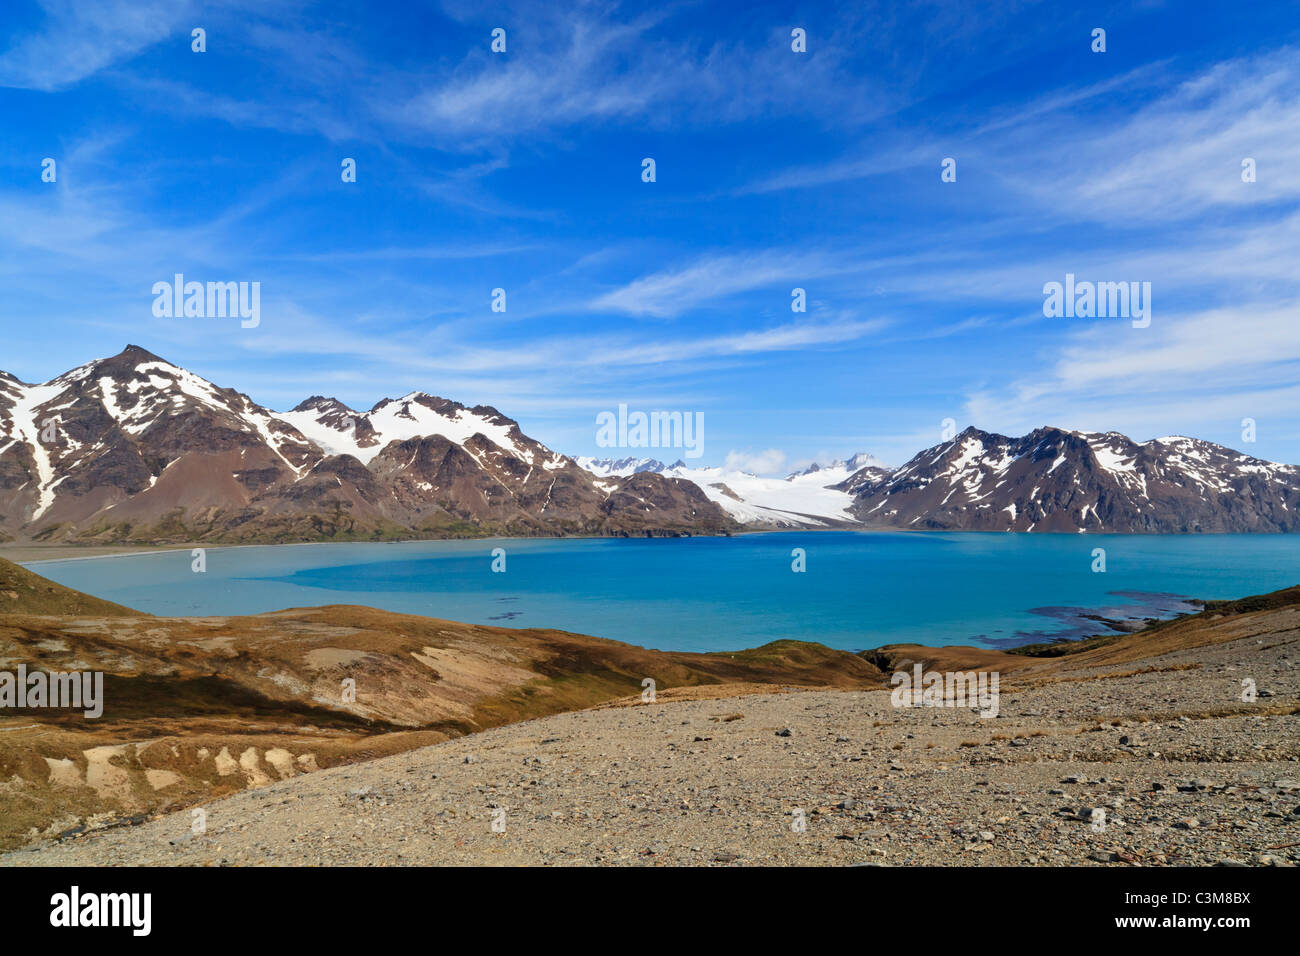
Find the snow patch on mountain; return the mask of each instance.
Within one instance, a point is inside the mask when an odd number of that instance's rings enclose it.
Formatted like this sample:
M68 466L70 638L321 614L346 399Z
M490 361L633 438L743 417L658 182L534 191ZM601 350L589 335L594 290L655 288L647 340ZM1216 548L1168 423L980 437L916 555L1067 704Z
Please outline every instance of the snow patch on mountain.
M765 477L734 468L716 467L692 467L679 460L668 466L654 458L605 458L577 457L578 465L600 478L626 477L643 471L691 481L733 518L743 524L773 527L825 527L854 520L847 509L853 504L853 495L847 490L832 488L864 468L880 468L882 472L888 471L879 460L869 454L861 453L848 458L833 461L828 464L815 463L785 478Z
M600 477L626 477L640 472L664 473L669 466L656 459L627 457L618 459L581 456L574 460L582 468ZM682 464L679 460L678 465Z
M363 447L358 436L358 414L350 409L346 410L346 420L340 421L336 418L327 417L317 409L296 410L275 413L278 418L290 424L300 433L319 447L327 455L351 455L366 464L382 450L383 445L373 441L368 447ZM339 403L341 408L347 409Z
M921 452L886 479L856 489L853 514L870 524L960 530L1169 532L1296 530L1289 500L1300 492L1300 467L1265 462L1209 442L1178 437L1137 443L1117 432L1097 433L1043 427L1016 439L971 428L947 442Z
M58 482L50 452L40 438L42 424L38 419L37 410L60 395L65 388L57 384L28 386L18 383L17 394L9 410L12 419L11 432L14 439L27 445L33 456L37 473L38 489L37 505L32 517L33 521L43 515L53 505L55 498L54 488Z
M420 437L441 436L462 446L477 433L531 466L534 462L534 452L516 441L510 432L515 426L503 418L488 416L417 390L397 399L384 399L369 412L357 412L335 399L320 400L313 406L300 406L292 411L274 413L277 418L287 422L330 455L348 454L368 465L389 443ZM552 460L551 469L558 467Z
M832 523L850 522L854 520L848 511L853 503L853 495L830 486L849 477L845 468L825 469L784 478L763 477L744 472L717 468L691 468L680 466L666 469L665 476L689 479L700 487L708 497L741 523L794 527L825 527Z
M890 469L883 461L868 453L857 453L849 458L833 460L828 464L814 462L802 470L789 475L786 480L792 481L810 475L818 475L827 479L827 483L836 483L865 468Z

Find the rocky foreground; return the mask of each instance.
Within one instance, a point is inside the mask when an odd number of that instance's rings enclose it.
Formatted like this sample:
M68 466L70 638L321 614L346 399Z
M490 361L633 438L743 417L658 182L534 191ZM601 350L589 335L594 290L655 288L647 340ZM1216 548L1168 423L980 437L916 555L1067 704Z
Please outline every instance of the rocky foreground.
M1300 607L1291 606L1174 625L1065 658L1031 661L1004 682L995 719L967 709L893 707L889 690L827 691L738 686L681 688L646 704L633 697L605 706L512 724L389 757L293 777L205 804L206 832L195 834L192 810L32 847L0 857L5 865L723 865L728 864L1293 865L1300 860ZM1257 699L1242 700L1244 678L1255 683Z

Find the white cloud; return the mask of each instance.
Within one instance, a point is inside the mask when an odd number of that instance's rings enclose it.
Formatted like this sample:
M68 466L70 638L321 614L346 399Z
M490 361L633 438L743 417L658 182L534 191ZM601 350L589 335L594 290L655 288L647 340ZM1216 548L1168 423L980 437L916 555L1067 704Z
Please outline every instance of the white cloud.
M1054 115L1013 135L988 160L997 163L1008 183L1019 183L1043 208L1069 216L1131 225L1143 221L1192 218L1215 206L1257 207L1300 197L1300 180L1290 170L1300 150L1300 50L1288 48L1266 55L1223 62L1205 70L1123 117L1099 111L1081 115ZM1258 161L1258 181L1242 183L1242 160L1248 157ZM1017 171L1053 168L1051 177L1018 175Z
M856 271L858 264L819 253L795 253L775 250L746 254L707 255L682 268L657 272L637 279L617 289L599 296L589 304L592 309L624 312L631 315L664 318L676 316L704 303L763 287L773 287L774 303L788 308L792 288L818 278Z
M538 4L514 19L517 25L507 32L507 54L491 54L486 39L451 72L432 75L394 106L380 108L386 119L461 147L613 120L634 121L659 127L695 120L714 125L772 112L824 117L842 125L885 113L899 99L846 70L834 47L823 47L815 58L790 55L788 29L768 29L749 42L693 33L663 36L656 29L679 10L664 6L656 13L620 20L611 8L601 12L593 6L552 8Z
M1146 436L1179 432L1196 435L1231 426L1243 416L1283 415L1293 420L1299 388L1294 384L1300 367L1300 300L1262 305L1217 308L1197 313L1157 315L1148 329L1134 329L1122 321L1086 320L1089 325L1069 335L1053 363L1041 372L1030 372L1001 386L980 388L969 394L965 407L966 418L986 428L1016 433L1050 422L1088 430L1120 430Z
M48 91L69 86L106 67L123 60L162 40L193 19L194 4L187 0L40 0L46 21L41 31L23 37L0 57L0 85Z
M781 451L774 448L758 452L733 450L727 454L724 467L728 471L741 471L757 475L768 475L778 472L786 462L786 455Z

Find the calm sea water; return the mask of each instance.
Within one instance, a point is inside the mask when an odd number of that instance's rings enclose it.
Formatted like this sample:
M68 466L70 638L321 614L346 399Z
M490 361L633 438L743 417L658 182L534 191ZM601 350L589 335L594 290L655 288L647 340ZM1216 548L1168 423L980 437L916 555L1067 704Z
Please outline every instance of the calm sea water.
M733 650L786 638L813 640L851 651L896 642L1009 646L1035 640L1106 632L1084 614L1124 617L1168 616L1186 607L1179 598L1234 598L1300 583L1300 535L1139 536L966 533L821 532L758 534L731 538L510 540L314 545L208 549L206 574L193 573L189 551L32 564L32 569L67 586L159 615L219 615L263 612L291 607L348 603L482 624L568 629L665 650ZM492 573L490 551L506 548L506 573ZM806 572L793 573L791 551L806 550ZM1106 551L1106 573L1093 573L1093 548Z

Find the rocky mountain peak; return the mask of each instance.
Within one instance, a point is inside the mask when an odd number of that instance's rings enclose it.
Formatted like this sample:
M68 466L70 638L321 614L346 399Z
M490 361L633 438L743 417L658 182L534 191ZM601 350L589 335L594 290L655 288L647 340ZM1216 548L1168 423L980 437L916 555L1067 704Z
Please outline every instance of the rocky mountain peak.
M1300 502L1300 467L1259 461L1213 443L1154 440L1141 444L1118 432L1091 433L1044 426L1018 438L968 428L951 441L920 452L908 463L879 481L840 485L856 495L852 513L868 525L928 529L1042 531L1173 532L1300 531L1295 508Z
M494 408L466 406L422 392L378 402L369 413L357 413L336 399L315 394L288 412L273 412L232 388L223 388L138 346L129 346L119 354L78 367L45 384L27 386L8 376L0 380L0 536L164 542L170 540L281 541L456 535L474 532L501 534L685 533L736 526L694 486L654 475L625 494L620 480L602 482L530 437Z

